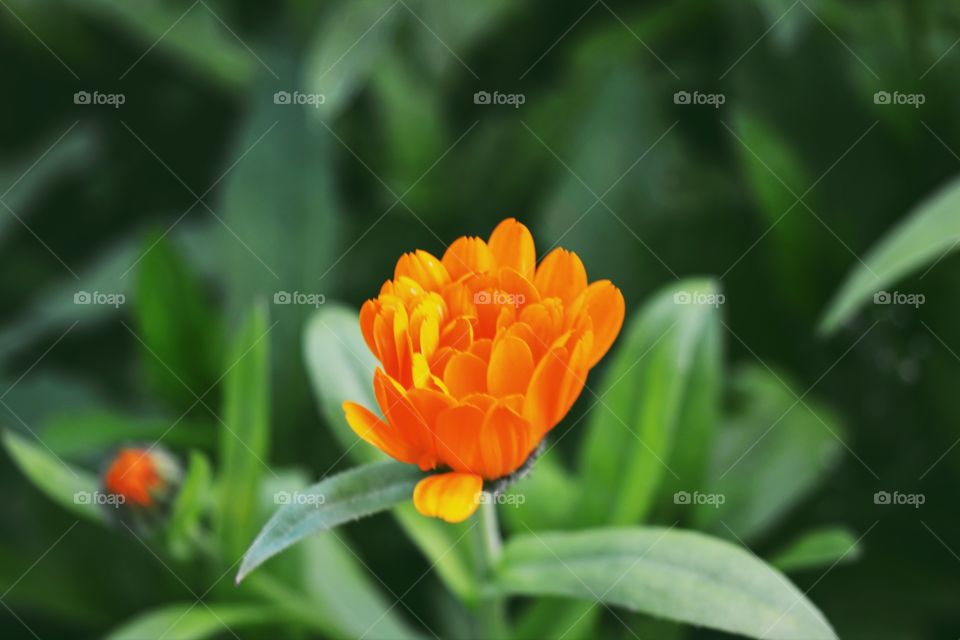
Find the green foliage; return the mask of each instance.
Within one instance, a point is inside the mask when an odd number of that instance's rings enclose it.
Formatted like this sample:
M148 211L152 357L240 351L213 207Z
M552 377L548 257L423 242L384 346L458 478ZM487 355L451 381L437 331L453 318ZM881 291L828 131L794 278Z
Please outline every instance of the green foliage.
M88 520L101 523L106 521L105 510L93 500L94 494L100 490L100 484L96 476L88 472L68 464L59 458L52 452L31 441L6 429L2 435L3 446L24 475L42 492L63 507L76 515Z
M283 505L267 523L245 554L237 576L238 582L266 560L292 545L312 534L330 529L347 522L383 511L404 500L408 500L417 481L424 476L416 467L391 461L362 466L325 479L301 492L280 494L277 500Z
M688 280L659 292L632 320L597 392L586 397L592 407L582 450L578 518L580 525L595 526L605 523L630 524L641 521L655 505L657 492L668 473L679 482L694 482L701 476L716 416L717 390L720 356L717 343L719 327L719 292L713 282ZM680 469L672 469L675 461Z
M225 366L223 418L220 427L219 459L220 465L217 482L217 528L224 558L239 558L253 538L259 524L255 498L261 478L270 470L267 463L270 432L269 417L269 330L267 312L265 306L259 305L249 311L229 350Z
M654 615L758 638L805 640L836 637L823 615L781 574L741 548L697 533L663 528L611 528L572 533L547 533L516 536L507 545L497 571L497 583L500 588L514 594L566 596L605 602Z
M214 383L219 375L223 348L222 329L201 283L170 240L159 233L148 234L143 247L143 257L139 265L134 308L136 319L136 341L143 350L143 361L148 380L159 396L169 399L173 406L182 411L191 407ZM173 308L177 313L168 313Z
M837 564L855 561L863 553L858 540L848 529L837 527L813 530L802 535L787 547L772 557L771 564L784 572L789 572L835 566Z
M903 277L929 264L933 267L960 243L960 181L955 180L942 188L911 211L873 247L853 269L831 302L822 320L821 331L831 333L848 320L862 304Z
M140 640L144 638L165 637L176 638L180 640L200 640L217 637L225 631L236 633L239 629L281 623L283 617L279 608L240 604L231 605L221 604L210 605L195 602L167 606L148 612L125 624L108 635L106 640Z

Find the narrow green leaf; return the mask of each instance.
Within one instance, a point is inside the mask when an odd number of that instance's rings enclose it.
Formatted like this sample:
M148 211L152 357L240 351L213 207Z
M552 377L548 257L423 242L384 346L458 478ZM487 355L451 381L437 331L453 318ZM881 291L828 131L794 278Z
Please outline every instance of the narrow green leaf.
M960 244L960 179L955 179L922 202L891 230L856 264L828 306L819 329L826 334L832 333L849 319L864 302L872 299L875 294L928 263L934 263Z
M391 461L384 461L363 466L326 478L301 492L280 494L275 498L282 506L268 522L245 554L237 578L237 583L266 560L313 533L328 530L347 522L385 510L401 502L410 500L416 483L425 475L414 466Z
M786 548L773 556L770 561L777 568L785 572L816 568L854 561L860 557L862 551L856 536L846 528L832 527L810 531L797 538Z
M219 378L222 349L222 331L217 317L208 299L202 283L171 241L153 232L145 240L143 258L138 266L138 276L134 301L138 343L143 353L141 358L149 383L160 394L182 410L195 403L196 395L204 392Z
M174 501L167 529L167 535L172 554L180 560L190 559L195 545L199 543L200 521L210 498L212 477L211 465L202 453L192 451L190 457L187 470Z
M718 305L723 299L715 284L707 280L686 280L658 293L633 320L597 390L600 399L594 402L580 461L582 476L579 510L582 525L633 524L648 514L663 480L668 474L678 481L691 480L672 468L670 460L680 461L685 471L691 473L702 465L715 415L716 393L716 373L719 351L716 345L704 346L706 342L717 340L719 318ZM674 453L674 442L683 437L683 447L691 447L691 452ZM704 379L694 374L702 365L714 373ZM697 360L700 352L713 362ZM695 411L683 411L690 406L698 407Z
M325 119L333 118L343 109L356 92L364 86L379 59L388 52L398 25L406 12L403 6L384 0L370 0L360 3L345 3L337 5L318 30L307 50L303 82L309 93L323 94L325 99L318 113Z
M139 443L151 443L162 439L165 445L173 449L210 446L214 430L212 424L185 419L175 424L176 417L148 417L122 414L100 408L91 411L69 410L65 407L59 407L59 413L45 421L43 429L43 442L60 456L96 456L121 445Z
M269 624L276 625L282 624L283 618L279 607L267 607L249 604L204 604L195 602L168 605L140 615L109 634L106 640L139 640L162 637L171 640L202 640L206 638L219 637L244 627Z
M373 372L377 363L363 340L356 311L335 303L327 303L322 310L315 313L306 326L304 341L304 358L320 411L348 456L357 463L386 459L385 455L368 443L362 442L346 423L341 405L344 400L356 401L374 411L378 410L372 387ZM476 583L473 558L468 544L463 544L467 523L450 524L420 515L411 504L398 505L393 512L403 528L430 561L447 586L466 602L476 598Z
M786 376L772 373L758 364L736 371L732 380L734 412L726 418L718 431L709 478L701 491L722 496L722 505L702 503L694 507L701 528L707 526L718 535L749 540L762 534L811 490L827 478L843 449L844 430L834 414L808 397L798 402L799 394Z
M497 569L497 583L506 593L531 596L550 595L594 600L677 621L768 640L815 640L836 638L828 622L806 597L779 572L740 547L695 532L653 527L631 527L592 530L574 533L549 533L518 536L508 541Z
M59 504L75 514L91 521L105 522L106 518L101 506L96 503L95 497L100 490L100 483L96 476L86 471L76 468L57 458L40 444L36 444L6 429L2 435L2 441L5 449L15 463L36 488Z
M260 480L267 468L269 437L269 343L266 308L258 304L249 313L230 350L225 365L223 422L220 426L220 470L218 478L218 534L222 544L222 552L226 558L239 558L255 534L257 525L256 495Z

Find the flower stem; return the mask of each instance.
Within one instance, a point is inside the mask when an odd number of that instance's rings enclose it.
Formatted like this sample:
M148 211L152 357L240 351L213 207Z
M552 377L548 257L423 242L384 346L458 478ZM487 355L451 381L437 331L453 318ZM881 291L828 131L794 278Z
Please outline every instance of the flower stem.
M480 605L478 615L482 637L497 640L507 638L509 635L504 598L492 584L494 567L499 559L502 549L502 543L496 511L496 504L492 501L485 501L479 506L478 513L479 523L475 526L478 530L477 541L478 571L482 581Z

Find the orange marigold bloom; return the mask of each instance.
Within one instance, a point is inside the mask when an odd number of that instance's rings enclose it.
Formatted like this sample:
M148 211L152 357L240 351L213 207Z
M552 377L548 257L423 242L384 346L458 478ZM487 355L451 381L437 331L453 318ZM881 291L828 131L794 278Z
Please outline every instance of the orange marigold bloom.
M153 506L153 492L164 485L164 480L154 461L150 451L139 449L122 449L113 460L104 476L104 487L111 493L122 496L127 500L145 507Z
M567 414L584 387L588 372L611 347L623 324L625 304L621 292L607 279L588 284L585 268L576 254L559 248L552 251L537 266L534 239L525 225L512 218L500 223L487 241L474 237L461 237L451 244L441 260L422 249L399 257L393 279L384 283L377 298L366 301L359 314L364 340L382 365L374 374L375 397L385 421L357 403L343 404L349 426L362 438L395 459L429 470L444 466L452 471L427 476L415 488L414 501L420 513L458 523L476 511L484 480L497 480L519 469L547 434Z

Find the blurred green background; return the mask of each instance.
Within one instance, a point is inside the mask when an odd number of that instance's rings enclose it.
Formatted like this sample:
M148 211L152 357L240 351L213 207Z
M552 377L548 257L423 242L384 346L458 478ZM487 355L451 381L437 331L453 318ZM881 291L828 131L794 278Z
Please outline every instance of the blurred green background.
M930 232L943 249L875 288L924 295L921 306L864 303L832 333L817 330L848 273L874 269L870 249L916 207L960 172L960 7L948 2L799 0L557 3L425 0L261 3L216 1L1 0L0 53L5 73L0 162L0 424L96 472L117 443L162 441L183 459L192 447L215 460L228 345L255 300L266 303L272 372L270 467L297 467L310 479L350 466L311 394L301 339L313 306L274 304L277 292L317 294L355 307L378 291L401 252L420 247L438 255L460 234L487 236L499 220L514 215L533 229L540 254L556 244L578 252L593 279L610 278L624 291L629 318L653 292L687 276L711 276L722 290L726 423L752 410L772 433L764 447L738 449L753 476L759 521L714 530L767 558L806 531L840 524L858 543L858 559L790 574L845 638L956 638L960 633L960 520L956 517L960 411L955 400L960 348L957 295L960 259L947 253L957 238L960 201L955 197ZM4 514L0 522L0 621L5 639L99 637L147 610L197 599L221 573L188 561L171 568L126 531L79 523L33 488L7 456L0 472ZM386 594L404 595L398 614L412 626L455 632L458 622L434 573L414 583L430 566L393 521L382 516L344 530ZM603 637L721 637L705 631L648 628L640 615L602 613ZM803 419L798 442L776 437L778 408L802 413L813 400L831 419ZM582 406L561 427L560 459L573 460L583 439L573 426ZM877 491L924 494L921 508L874 503ZM744 407L737 388L767 384L772 407ZM124 295L123 305L75 304L77 292ZM208 597L236 598L228 576ZM923 95L922 105L896 104L896 95ZM283 637L314 637L316 632L291 627ZM795 394L783 396L776 378L788 381Z

